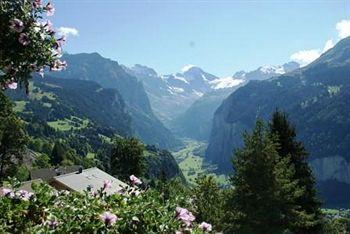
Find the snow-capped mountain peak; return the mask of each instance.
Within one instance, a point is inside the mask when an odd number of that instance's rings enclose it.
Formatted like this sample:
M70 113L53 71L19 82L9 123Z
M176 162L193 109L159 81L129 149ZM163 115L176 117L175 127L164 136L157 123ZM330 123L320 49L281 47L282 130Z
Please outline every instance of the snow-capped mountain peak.
M241 84L246 81L243 79L238 79L231 77L226 77L224 78L220 78L213 80L209 82L211 86L212 89L220 89L231 88L237 86Z
M181 69L182 74L183 73L184 73L191 69L192 68L197 66L190 64L186 65Z
M267 74L275 73L278 74L284 74L285 72L284 67L282 66L277 66L265 65L261 67L260 66L259 70L264 73Z
M290 72L300 67L299 63L294 62L290 62L282 65L273 66L271 65L266 65L262 66L255 70L248 72L242 71L236 72L233 76L233 77L241 79L250 80L263 80L267 79L284 74L288 72Z

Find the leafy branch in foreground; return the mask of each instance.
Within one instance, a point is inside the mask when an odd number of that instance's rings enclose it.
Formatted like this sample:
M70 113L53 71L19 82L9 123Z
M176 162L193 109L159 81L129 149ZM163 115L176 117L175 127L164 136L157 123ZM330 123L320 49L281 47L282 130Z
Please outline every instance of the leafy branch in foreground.
M23 84L28 92L28 80L34 71L43 76L46 67L53 71L58 71L66 68L66 63L60 60L62 49L62 45L66 39L64 35L59 38L55 37L56 33L51 22L44 17L54 15L55 8L51 2L45 4L40 0L1 0L0 6L0 88L5 89L9 88L12 89L17 89L17 83Z

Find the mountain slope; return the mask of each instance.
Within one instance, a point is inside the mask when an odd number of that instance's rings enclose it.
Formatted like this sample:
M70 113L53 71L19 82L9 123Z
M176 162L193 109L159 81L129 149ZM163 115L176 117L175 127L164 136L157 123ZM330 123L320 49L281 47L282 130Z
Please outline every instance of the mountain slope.
M31 138L31 142L28 147L39 155L42 153L51 154L52 146L57 142L65 142L67 147L74 150L82 159L95 159L101 150L103 158L108 157L108 150L111 146L112 140L116 135L127 137L133 135L133 130L131 124L131 117L127 111L123 100L118 92L114 89L105 89L93 81L71 80L67 80L51 77L46 77L45 79L35 78L30 85L30 94L26 95L23 90L9 90L5 93L14 101L17 114L24 120L28 133ZM160 150L153 146L147 146L145 153L146 158L147 178L151 179L160 178L163 172L167 179L178 177L183 178L182 172L171 154L165 150ZM43 147L43 141L46 145L51 145L51 147ZM26 163L27 167L34 163Z
M54 75L61 78L70 79L91 80L96 82L105 88L112 88L117 90L125 101L127 109L132 118L132 124L135 130L137 136L141 138L146 143L155 145L162 148L172 148L177 146L181 143L174 138L169 130L165 128L153 113L148 97L144 89L142 82L139 82L136 78L125 72L123 68L116 62L105 58L96 53L89 54L83 53L82 54L70 55L66 54L63 59L69 64L68 69L62 72L53 74Z
M296 126L299 138L303 141L310 154L310 163L318 180L322 181L335 180L350 184L350 152L347 148L350 144L350 55L350 37L339 42L335 47L324 54L317 60L308 66L290 73L264 81L251 81L243 87L238 89L225 100L215 113L209 145L206 154L206 159L218 164L221 171L231 171L231 159L234 149L242 145L242 131L251 129L258 117L267 120L275 109L279 108L287 112L291 120Z
M227 98L238 86L237 87L225 89L215 90L211 92L205 94L200 98L193 103L186 111L173 121L171 123L171 130L175 133L180 136L194 139L199 140L208 140L210 135L211 127L213 118L215 111L225 98Z
M124 101L118 92L112 89L104 89L95 82L75 80L66 81L58 78L50 77L46 77L45 79L35 78L30 86L30 95L27 95L20 91L8 91L7 93L17 106L20 102L24 103L20 111L20 116L26 119L30 117L34 117L49 123L55 121L67 119L71 119L71 117L76 117L80 119L88 119L90 123L95 123L112 129L122 136L128 136L132 135L131 118L126 110Z

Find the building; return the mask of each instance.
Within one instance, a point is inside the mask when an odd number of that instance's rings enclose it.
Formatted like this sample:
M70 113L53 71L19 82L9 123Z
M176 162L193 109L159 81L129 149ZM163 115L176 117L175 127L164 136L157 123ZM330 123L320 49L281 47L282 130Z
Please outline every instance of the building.
M41 179L47 183L51 183L51 182L55 176L57 176L69 173L77 172L81 166L77 165L72 165L74 166L62 166L54 168L50 168L34 169L30 171L30 174L31 180Z
M105 181L107 180L111 182L112 186L111 188L106 189L107 194L112 194L124 188L128 187L128 185L105 172L95 167L83 170L81 169L77 172L70 173L53 177L52 182L51 180L50 185L58 190L65 190L78 192L82 192L90 187L92 191L96 191L103 187Z

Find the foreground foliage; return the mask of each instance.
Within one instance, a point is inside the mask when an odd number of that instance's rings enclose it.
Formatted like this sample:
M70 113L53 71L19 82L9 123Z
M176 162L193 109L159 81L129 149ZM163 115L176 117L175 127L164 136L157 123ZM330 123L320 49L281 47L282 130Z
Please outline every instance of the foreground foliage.
M162 194L153 189L141 190L135 187L129 187L118 193L108 196L102 188L96 192L86 191L84 194L64 192L57 192L53 190L48 186L43 184L34 184L35 193L33 194L24 191L20 191L4 189L2 193L6 194L0 199L0 227L3 232L10 233L18 232L43 233L53 232L56 233L104 233L108 232L113 233L167 233L177 231L196 233L200 233L211 230L211 225L203 222L199 225L194 222L195 218L193 214L188 210L181 207L191 207L191 205L185 197L178 195L171 195L165 200ZM104 186L109 186L108 181ZM134 177L131 177L132 181L134 181Z
M0 91L0 150L0 183L7 176L12 176L16 175L17 171L23 160L23 153L25 149L25 145L28 139L21 120L16 116L12 109L12 104L8 98Z

